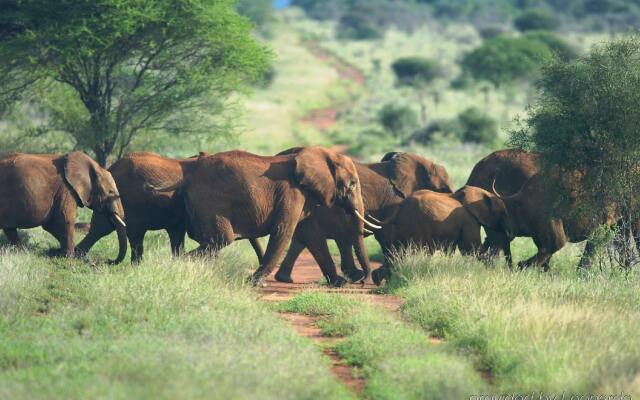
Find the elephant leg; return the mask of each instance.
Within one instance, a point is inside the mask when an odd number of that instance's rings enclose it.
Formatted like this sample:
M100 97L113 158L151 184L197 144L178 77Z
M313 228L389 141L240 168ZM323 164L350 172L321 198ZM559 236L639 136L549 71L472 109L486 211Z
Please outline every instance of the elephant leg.
M475 224L466 224L463 226L462 237L458 244L458 247L462 255L478 255L481 249L481 243L480 226Z
M577 267L578 271L585 271L590 269L592 265L592 258L595 253L597 249L595 245L592 240L588 240L586 244L583 252Z
M43 229L53 235L60 244L60 249L52 249L47 253L51 256L55 257L59 256L72 257L74 254L74 231L75 233L74 224L75 218L62 221L56 221L43 225Z
M259 262L259 264L262 264L264 260L264 251L261 243L259 238L250 238L249 240L251 245L255 252Z
M347 282L345 279L337 274L337 270L334 262L331 256L326 240L321 238L316 238L312 241L307 241L308 248L314 258L318 264L329 285L337 287L344 286Z
M90 230L76 248L76 255L82 256L88 253L95 243L107 235L114 231L114 227L107 217L101 214L94 212L92 215L90 226ZM132 223L128 221L129 230L132 224Z
M275 279L280 282L289 283L293 283L292 276L291 278L292 271L296 261L300 254L306 247L305 245L298 240L298 235L296 234L292 239L285 257L275 275Z
M196 236L200 245L198 248L188 253L187 256L203 257L216 256L220 250L232 243L235 241L233 228L230 221L226 218L221 216L215 216L211 222L205 223L201 223L197 230L198 234Z
M127 232L129 240L131 247L131 262L134 264L140 263L142 260L144 252L144 238L147 230L139 230L131 231L131 230Z
M340 252L341 262L341 268L342 272L346 275L351 282L356 283L362 282L366 278L366 274L362 271L356 267L354 260L353 253L353 244L349 241L339 240L335 240Z
M274 217L275 225L270 235L263 261L260 266L253 275L252 280L255 285L265 285L265 279L275 268L281 259L287 245L291 240L297 225L299 216L302 211L303 203L299 203L299 207L283 208L279 210ZM286 204L285 200L282 204Z
M171 250L174 257L178 257L184 250L185 236L186 231L183 225L178 227L174 227L166 230L168 234L170 241Z
M17 229L15 228L5 228L3 230L6 236L9 241L10 245L15 246L20 246L20 241L18 235Z
M545 272L549 270L549 265L550 259L553 253L543 248L539 248L537 254L530 258L524 261L519 263L518 265L520 269L525 269L531 266L538 266L542 267Z

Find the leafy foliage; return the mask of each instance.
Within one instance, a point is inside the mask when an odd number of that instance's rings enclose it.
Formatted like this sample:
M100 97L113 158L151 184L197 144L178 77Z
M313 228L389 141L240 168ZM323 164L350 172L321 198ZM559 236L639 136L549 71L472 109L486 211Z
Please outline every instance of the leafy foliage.
M514 24L517 29L522 32L536 30L555 30L559 25L558 19L545 10L535 9L533 10L529 10L523 13L517 18L514 20Z
M378 113L378 119L380 123L386 131L397 137L403 137L418 127L418 119L416 113L410 108L406 106L401 106L393 104L386 104Z
M460 127L459 137L463 142L472 143L491 144L495 143L498 137L498 122L475 107L472 107L465 110L459 114L458 119Z
M565 61L575 56L575 51L567 44L559 38L550 33L544 32L533 32L517 37L511 37L501 36L485 41L482 45L465 55L461 63L464 72L477 80L485 80L492 83L496 86L513 83L518 80L530 80L534 78L543 64L552 60L556 55Z
M396 60L391 66L396 78L398 85L402 86L421 87L431 82L441 76L443 72L439 64L434 60L421 57L407 57Z
M572 62L557 61L544 68L539 84L540 96L519 129L512 134L512 141L514 145L540 152L549 182L561 192L556 204L560 213L567 210L562 206L570 205L582 217L591 219L595 223L601 223L610 212L636 218L640 209L637 194L640 187L640 136L638 132L640 117L637 106L640 102L640 38L633 37L613 41L593 48L589 54Z
M336 36L341 39L364 40L376 39L381 38L383 34L369 15L353 12L349 12L341 17L336 28Z
M252 38L250 24L236 13L234 2L230 0L207 1L203 0L155 1L84 0L60 3L55 8L46 0L4 2L3 7L12 11L0 14L0 29L12 32L0 38L0 76L4 76L0 92L5 102L10 102L23 95L26 87L34 87L40 90L39 104L49 115L47 128L65 132L73 138L78 148L92 150L102 166L111 154L121 155L138 133L178 128L182 133L204 129L198 112L204 107L213 109L233 91L254 80L267 64L268 52ZM192 118L184 118L177 124L177 117L191 114ZM183 121L192 121L191 125L182 125Z

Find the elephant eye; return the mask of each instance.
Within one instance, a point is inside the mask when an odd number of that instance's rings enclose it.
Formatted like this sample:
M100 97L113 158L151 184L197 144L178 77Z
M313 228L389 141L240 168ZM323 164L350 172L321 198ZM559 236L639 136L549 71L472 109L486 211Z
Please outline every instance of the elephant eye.
M349 189L354 190L356 187L356 183L357 182L353 181L349 184Z

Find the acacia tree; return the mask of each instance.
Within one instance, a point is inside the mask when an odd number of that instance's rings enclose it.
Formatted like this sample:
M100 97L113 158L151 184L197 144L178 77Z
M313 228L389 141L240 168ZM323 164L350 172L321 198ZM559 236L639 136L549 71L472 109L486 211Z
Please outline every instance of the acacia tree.
M556 61L543 68L539 88L540 98L532 107L521 128L512 134L512 141L516 146L537 151L541 154L543 170L547 175L550 186L558 194L553 205L557 213L590 220L593 225L601 224L612 212L628 221L638 221L640 213L640 141L640 38L633 37L613 41L593 48L588 55L579 58L573 62Z
M252 26L245 18L238 15L233 0L66 0L53 3L47 0L8 0L0 5L0 77L0 104L7 104L21 97L49 107L48 127L68 133L76 143L76 147L93 151L98 162L105 166L110 155L121 156L137 134L165 128L181 113L200 110L212 96L221 99L256 78L268 64L269 52L252 38ZM34 96L27 88L38 88L39 97Z

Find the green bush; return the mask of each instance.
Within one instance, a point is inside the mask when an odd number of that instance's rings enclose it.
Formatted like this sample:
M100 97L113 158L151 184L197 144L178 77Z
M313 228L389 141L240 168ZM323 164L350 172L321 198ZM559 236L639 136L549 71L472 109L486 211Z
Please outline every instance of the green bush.
M458 119L445 119L435 120L425 127L416 131L407 138L404 142L404 144L416 143L426 145L432 143L434 138L438 135L458 138L461 136L462 128Z
M418 119L417 115L410 107L391 104L386 104L378 113L378 121L385 131L397 137L403 137L407 135L418 127Z
M593 48L589 54L571 62L557 61L544 68L539 82L540 96L523 122L523 126L512 134L512 143L517 146L537 151L541 154L543 168L551 172L544 183L553 186L560 195L555 203L550 199L549 203L554 205L554 212L564 215L570 210L594 224L599 224L609 217L609 213L613 210L635 221L640 214L640 205L637 194L640 190L640 136L637 131L640 124L640 114L637 107L640 102L640 37L631 37L610 42ZM564 176L576 176L575 171L580 171L580 181L578 185L573 178L568 185Z
M471 107L459 114L458 119L460 130L460 140L468 143L491 144L495 143L498 137L498 122L477 108Z
M526 11L514 20L514 25L519 31L523 32L535 30L555 30L559 25L558 19L545 10L535 9L533 10Z
M421 57L405 57L395 60L391 66L399 85L414 86L427 84L436 79L442 75L442 69L438 62L434 60Z
M543 64L552 60L557 53L561 59L569 60L575 56L575 52L563 41L550 33L533 32L519 37L512 37L500 36L486 41L477 48L466 54L461 63L464 74L468 74L476 80L484 80L492 83L496 86L511 83L518 80L530 80L535 78Z
M378 26L375 21L372 20L371 17L364 14L353 12L349 12L340 18L339 22L336 28L336 37L341 39L360 40L368 40L377 39L383 37L383 33Z

